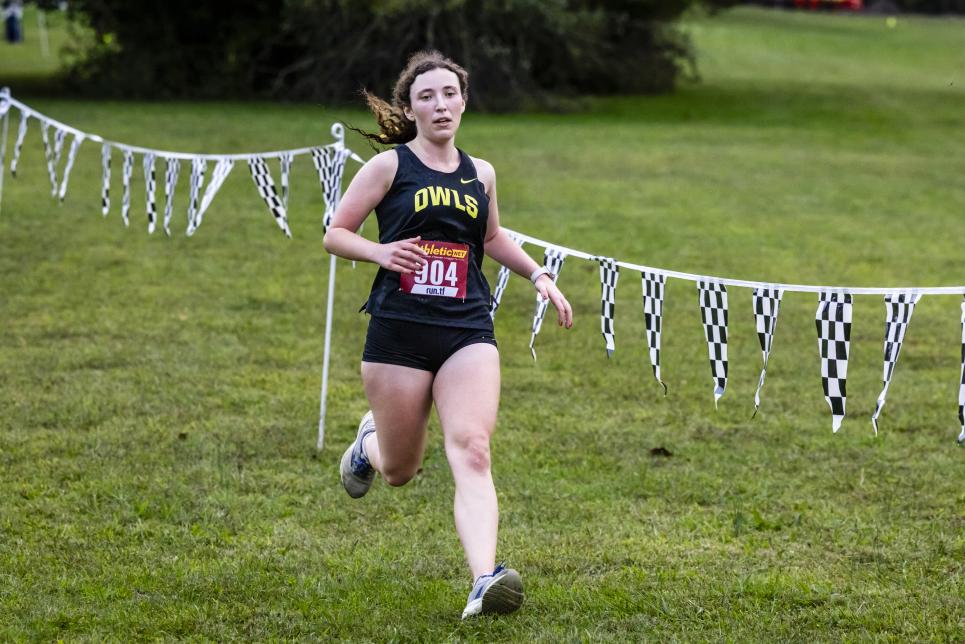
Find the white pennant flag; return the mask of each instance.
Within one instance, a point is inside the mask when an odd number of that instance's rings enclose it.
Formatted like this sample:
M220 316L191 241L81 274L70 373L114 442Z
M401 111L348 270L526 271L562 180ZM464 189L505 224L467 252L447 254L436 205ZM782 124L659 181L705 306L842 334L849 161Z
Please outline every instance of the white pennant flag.
M52 187L51 195L56 197L58 186L56 171L56 161L60 155L59 151L55 151L51 144L49 132L51 125L48 121L42 121L41 131L49 177ZM62 137L57 136L61 143L62 144ZM60 130L56 129L59 135Z
M816 313L816 325L818 336L823 390L827 401L832 411L832 428L834 433L839 430L846 411L846 386L852 316L852 296L848 293L821 292Z
M496 312L500 305L502 297L508 283L511 271L505 266L501 265L497 277L495 289L493 293L492 298L490 314L492 319L494 319ZM509 236L517 246L522 247L524 243L523 239L509 233Z
M28 121L29 117L26 112L21 112L21 118L19 123L18 132L14 147L14 152L12 157L10 169L12 176L16 177L17 169L22 148L28 127Z
M146 204L146 211L148 222L148 231L150 235L155 231L157 215L156 208L156 173L155 169L156 161L156 155L153 151L144 155L142 160L145 182Z
M128 149L123 149L122 184L122 208L121 212L123 221L125 226L129 226L129 214L131 198L130 189L134 163L134 152Z
M233 167L234 163L233 159L223 158L217 161L215 168L212 174L211 180L206 189L200 205L195 215L193 225L187 230L187 235L191 236L197 229L201 225L204 213L205 213Z
M198 207L199 194L204 182L205 174L207 163L205 159L200 157L194 157L192 162L189 191L188 218L188 225L187 230L189 235L195 228L194 221Z
M878 429L877 421L884 404L901 348L904 336L915 307L921 296L917 294L889 294L885 296L886 314L884 348L883 388L877 399L876 406L872 419L875 434L877 435Z
M177 182L179 177L180 161L176 158L166 158L165 185L165 209L163 225L166 235L170 237L170 224L173 212L173 199Z
M102 215L105 216L109 213L110 199L111 155L111 147L108 143L104 143L102 147Z
M611 357L615 349L615 334L614 329L615 307L615 291L619 277L619 268L615 259L606 257L597 257L600 267L601 291L601 331L605 341L607 357Z
M549 302L546 298L545 300L537 291L536 298L536 308L531 329L531 340L529 346L533 359L537 359L534 346L536 337L540 331L541 327ZM564 252L555 248L547 247L544 253L544 265L549 271L555 284L559 277L566 256Z
M698 298L707 344L713 379L715 384L714 395L715 405L724 394L727 385L728 367L727 343L728 309L727 293L725 285L718 282L710 281L712 278L698 280Z
M642 289L644 318L650 361L654 375L659 384L663 387L665 396L667 392L667 385L662 381L660 369L660 360L662 325L662 315L665 286L665 275L658 273L642 272Z
M68 154L66 165L63 171L63 175L61 179L59 191L59 198L62 203L65 199L69 177L75 161L78 150L85 137L84 133L79 133L74 135Z
M292 236L288 225L286 209L278 195L268 167L263 158L255 157L248 160L250 173L260 195L267 205L277 224L288 238Z
M783 289L765 287L752 289L752 298L757 332L762 352L763 364L754 398L755 402L755 409L752 418L757 415L760 405L760 393L764 384L768 360L776 328L780 304L783 294Z

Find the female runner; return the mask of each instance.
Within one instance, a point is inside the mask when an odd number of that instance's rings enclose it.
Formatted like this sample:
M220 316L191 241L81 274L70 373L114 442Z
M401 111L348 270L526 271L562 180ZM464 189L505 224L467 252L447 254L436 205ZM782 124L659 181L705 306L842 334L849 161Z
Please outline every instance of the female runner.
M465 70L435 50L413 54L394 86L392 105L366 92L367 101L382 131L368 137L396 148L377 154L359 170L341 200L323 244L328 251L344 258L372 262L380 265L365 308L371 316L360 370L371 410L362 418L356 438L341 459L340 477L347 492L356 499L367 493L377 471L392 486L402 486L418 472L424 455L430 409L434 402L444 434L445 451L455 483L454 516L457 529L474 581L462 618L482 613L510 613L523 603L522 581L517 571L495 565L498 521L497 499L490 469L490 439L495 427L500 389L499 358L490 314L491 294L481 268L484 254L533 281L537 292L556 307L560 326L572 327L572 309L544 267L540 267L499 228L495 171L488 162L469 156L455 147L455 137L467 102L468 76ZM355 233L373 209L379 225L379 244Z

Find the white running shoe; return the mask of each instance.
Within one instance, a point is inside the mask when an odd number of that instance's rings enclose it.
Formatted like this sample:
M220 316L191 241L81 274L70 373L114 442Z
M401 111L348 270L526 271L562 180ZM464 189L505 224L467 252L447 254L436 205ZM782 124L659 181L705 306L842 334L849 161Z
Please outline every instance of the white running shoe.
M375 431L375 426L372 412L368 411L361 419L355 441L345 450L340 463L340 475L342 484L348 494L353 498L359 498L365 495L371 486L375 476L375 472L366 455L363 446L363 441L367 435Z
M520 574L515 570L506 568L501 563L491 574L482 575L475 580L473 587L468 597L467 604L462 614L463 619L482 614L506 614L514 612L522 605L524 598L523 586Z

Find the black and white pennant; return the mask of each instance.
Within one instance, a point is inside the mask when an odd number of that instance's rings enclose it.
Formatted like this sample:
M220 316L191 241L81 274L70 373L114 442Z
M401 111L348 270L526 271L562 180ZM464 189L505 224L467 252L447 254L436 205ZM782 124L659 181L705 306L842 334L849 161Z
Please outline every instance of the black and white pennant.
M165 209L163 223L163 227L166 235L170 236L170 224L173 213L173 199L179 175L180 167L180 161L176 158L166 158L165 181Z
M142 160L145 182L146 206L146 212L148 223L148 231L150 235L155 231L157 218L156 197L156 153L150 152L144 155Z
M615 311L615 292L619 277L619 267L615 259L607 257L597 257L600 267L601 291L601 332L605 341L605 347L609 359L615 350L615 333L614 329Z
M207 210L229 174L233 168L234 162L231 158L222 158L217 160L215 167L212 173L211 179L206 188L199 207L198 207L186 233L189 236L193 235L202 222L204 214Z
M549 304L549 300L544 298L537 291L536 300L536 308L531 329L531 338L529 346L533 359L536 360L536 353L534 348L536 336L539 334L546 311ZM556 283L564 263L566 256L564 252L555 248L547 247L544 253L544 265L550 272L554 283Z
M280 155L280 168L281 172L280 179L282 195L281 196L282 205L287 213L290 189L289 188L291 164L292 166L293 156L289 151Z
M642 292L645 329L649 352L649 357L654 376L667 395L667 386L662 380L660 370L660 361L663 305L665 286L665 275L658 273L641 272L642 278Z
M507 286L511 272L509 268L501 265L497 276L496 285L492 297L490 316L494 320L496 312L500 305L503 294ZM513 235L508 235L518 247L522 247L524 243L523 239Z
M105 216L109 213L110 203L110 188L111 166L111 146L107 143L102 144L102 215Z
M846 385L852 318L852 297L849 293L821 292L816 313L816 324L821 362L822 383L825 397L832 411L832 430L838 432L845 415L846 403Z
M21 117L18 128L18 131L14 146L14 151L12 157L10 169L12 176L16 177L18 165L28 126L29 115L25 112L21 112Z
M960 376L959 406L958 409L959 420L962 428L957 440L959 444L965 443L965 301L961 307L962 313L961 317L962 329L961 369Z
M884 299L886 308L886 313L884 347L883 388L877 400L872 422L875 434L878 433L878 417L884 405L890 384L899 355L906 330L920 296L919 294L887 294Z
M204 183L207 162L204 158L198 157L192 158L189 192L188 215L188 226L187 230L193 231L194 227L194 221L198 208L200 191Z
M776 328L780 304L783 294L783 289L765 287L752 289L752 298L757 332L762 352L762 368L754 399L755 404L754 417L760 406L760 393L765 381L768 360Z
M52 124L47 121L43 121L41 128L41 132L49 178L52 186L51 195L56 197L58 190L57 168L61 156L66 133L59 128L53 126L55 131L53 144L51 144L49 131Z
M319 176L319 180L322 188L325 205L325 210L323 218L323 230L327 231L339 202L341 194L341 181L346 161L351 153L346 147L331 145L329 146L312 148L312 157Z
M134 162L134 152L128 149L123 149L122 180L122 207L121 212L123 221L125 226L129 226L129 215L131 200L131 180L133 172Z
M252 157L248 161L250 173L260 195L267 205L277 224L288 238L292 236L288 225L285 205L278 195L268 167L263 158L259 157Z
M698 297L704 331L708 346L708 352L713 380L715 385L714 392L715 406L725 392L728 372L727 341L728 313L727 291L724 284L701 278L698 282Z

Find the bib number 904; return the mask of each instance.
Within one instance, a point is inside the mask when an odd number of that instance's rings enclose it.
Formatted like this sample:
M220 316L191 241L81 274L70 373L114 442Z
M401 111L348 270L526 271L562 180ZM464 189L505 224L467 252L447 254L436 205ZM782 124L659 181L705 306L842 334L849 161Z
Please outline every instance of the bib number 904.
M427 255L426 262L418 272L400 275L400 287L406 293L431 296L465 298L468 269L469 247L465 244L431 241L424 241L420 245Z

